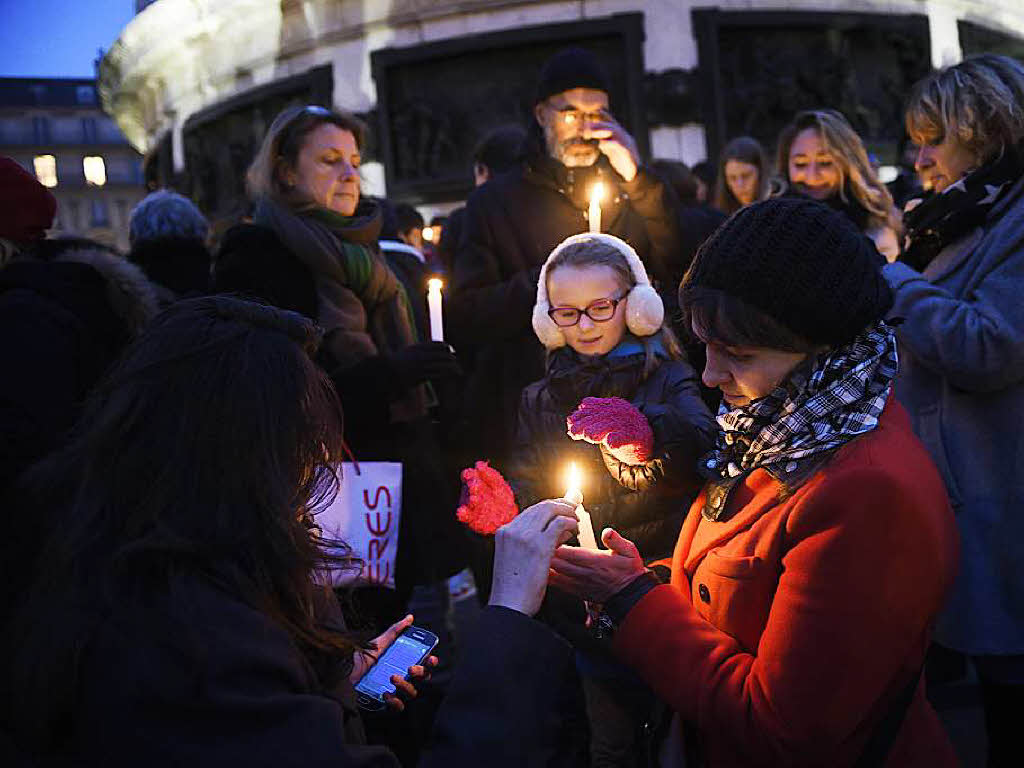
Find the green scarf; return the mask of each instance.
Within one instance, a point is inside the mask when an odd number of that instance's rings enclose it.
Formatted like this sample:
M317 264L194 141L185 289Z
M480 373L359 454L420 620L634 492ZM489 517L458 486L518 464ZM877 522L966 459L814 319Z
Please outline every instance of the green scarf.
M296 212L271 200L263 199L256 203L254 222L274 230L284 244L312 273L317 293L318 311L317 321L325 331L324 342L332 369L346 370L370 356L393 353L419 341L409 299L401 283L377 250L376 242L380 229L380 211L374 206L369 215L347 217L322 208ZM393 421L408 421L425 414L428 400L426 389L417 385L392 407Z

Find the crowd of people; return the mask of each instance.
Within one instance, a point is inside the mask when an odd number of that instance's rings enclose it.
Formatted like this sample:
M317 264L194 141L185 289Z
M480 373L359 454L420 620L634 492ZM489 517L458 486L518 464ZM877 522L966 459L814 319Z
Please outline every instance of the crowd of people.
M982 691L989 766L1018 764L1014 716L1024 708L1024 523L1015 510L1024 493L1024 65L989 53L930 74L906 96L905 129L917 151L911 176L888 188L849 119L830 108L798 112L778 136L774 161L755 138L735 137L705 170L643 157L610 108L608 76L595 55L574 47L553 55L538 74L533 119L488 134L473 153L474 190L463 207L429 226L412 205L362 195L359 171L366 127L351 114L321 106L289 106L274 119L246 175L250 213L215 238L197 206L173 190L154 191L132 211L127 255L84 238L46 237L57 208L53 196L16 162L0 157L0 499L8 531L1 543L0 756L7 765L664 766L954 766L958 755L929 699L928 679L949 673L950 658L969 661ZM361 572L368 555L317 525L352 461L402 465L394 585L327 575ZM437 607L438 650L396 676L384 711L362 711L354 687L426 604ZM472 573L481 607L470 631L452 628L448 580ZM444 341L433 340L426 279L445 276ZM567 466L583 479L567 490Z

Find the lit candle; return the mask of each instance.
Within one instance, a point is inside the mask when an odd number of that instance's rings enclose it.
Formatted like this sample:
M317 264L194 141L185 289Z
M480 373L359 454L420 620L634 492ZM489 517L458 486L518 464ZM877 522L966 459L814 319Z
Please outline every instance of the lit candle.
M581 547L594 550L598 549L590 514L584 509L580 473L574 461L569 463L567 475L567 487L565 495L566 500L577 502L575 512L579 523L578 538Z
M430 329L431 341L444 341L443 332L442 299L441 289L443 284L441 279L433 278L428 281L428 290L427 297L429 313Z
M434 234L434 230L432 226L427 226L422 229L422 236L423 240L429 242L433 243Z
M596 182L592 187L588 214L589 228L589 233L601 233L601 211L600 202L604 195L604 191L602 182Z

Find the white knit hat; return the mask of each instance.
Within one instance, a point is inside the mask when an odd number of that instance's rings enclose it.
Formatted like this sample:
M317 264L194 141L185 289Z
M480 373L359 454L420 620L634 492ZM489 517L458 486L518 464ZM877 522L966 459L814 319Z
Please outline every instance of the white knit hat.
M563 346L566 342L563 331L549 316L550 305L546 285L548 266L562 250L574 244L592 242L610 245L622 254L630 268L636 282L626 297L626 322L628 330L636 336L651 336L661 329L664 318L664 306L661 298L652 286L642 261L634 249L627 243L612 235L600 233L581 233L567 238L552 251L542 267L538 281L536 302L533 310L532 321L533 328L538 338L547 349L554 349Z

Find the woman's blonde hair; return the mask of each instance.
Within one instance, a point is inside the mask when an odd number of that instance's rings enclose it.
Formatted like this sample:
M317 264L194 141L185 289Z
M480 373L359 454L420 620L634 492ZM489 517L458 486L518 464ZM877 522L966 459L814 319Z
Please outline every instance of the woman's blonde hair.
M850 197L867 211L871 227L888 226L899 232L900 224L893 199L888 189L881 181L870 163L862 140L842 114L830 109L803 111L797 114L792 122L783 129L779 136L776 159L778 171L784 180L784 187L788 187L789 156L793 142L798 134L809 128L816 131L835 162L839 173L839 189L838 194L843 202L850 203Z
M563 248L547 265L547 274L548 278L558 267L567 266L582 268L593 266L607 266L613 269L623 289L630 290L638 283L624 255L612 245L594 240L589 240L572 244ZM661 329L651 336L637 337L645 349L645 362L642 378L646 379L659 365L656 347L652 342L657 339L661 340L664 350L671 359L680 359L682 355L681 347L675 335L669 326L663 322Z
M314 105L288 107L275 117L246 175L247 192L251 201L266 197L292 206L308 202L298 199L293 189L285 182L284 171L296 168L298 157L307 136L322 124L332 124L353 134L358 148L362 148L365 142L366 130L365 124L354 115Z
M1009 57L993 54L982 54L967 58L961 63L933 73L915 84L908 102L906 112L906 129L911 139L919 145L940 143L948 136L953 136L958 144L972 154L979 165L999 155L1004 147L1017 144L1024 139L1024 66Z

